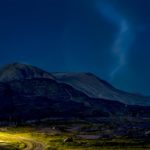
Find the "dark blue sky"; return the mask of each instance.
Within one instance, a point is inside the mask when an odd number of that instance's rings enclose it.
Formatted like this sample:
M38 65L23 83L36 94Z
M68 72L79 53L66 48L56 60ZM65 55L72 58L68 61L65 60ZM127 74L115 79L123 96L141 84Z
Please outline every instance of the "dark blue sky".
M4 0L0 2L0 64L1 66L8 63L17 62L28 63L42 68L51 72L67 72L65 71L74 72L92 72L111 83L116 87L127 91L134 92L143 93L150 96L150 16L150 0Z

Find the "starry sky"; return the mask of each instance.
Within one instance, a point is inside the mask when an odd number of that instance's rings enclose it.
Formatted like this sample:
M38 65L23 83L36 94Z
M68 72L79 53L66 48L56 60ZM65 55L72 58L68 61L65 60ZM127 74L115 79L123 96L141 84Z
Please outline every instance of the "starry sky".
M150 0L4 0L0 2L0 66L14 62L18 62L30 64L40 67L50 72L91 72L106 80L116 87L126 91L148 95L150 95L150 8Z

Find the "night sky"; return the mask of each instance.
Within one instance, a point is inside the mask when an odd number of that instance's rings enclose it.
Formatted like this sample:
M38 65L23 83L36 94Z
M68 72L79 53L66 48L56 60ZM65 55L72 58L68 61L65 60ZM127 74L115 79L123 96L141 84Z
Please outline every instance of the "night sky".
M116 87L126 91L150 95L150 0L0 0L0 66L14 62L18 62L30 64L37 66L51 72L91 72L106 80Z

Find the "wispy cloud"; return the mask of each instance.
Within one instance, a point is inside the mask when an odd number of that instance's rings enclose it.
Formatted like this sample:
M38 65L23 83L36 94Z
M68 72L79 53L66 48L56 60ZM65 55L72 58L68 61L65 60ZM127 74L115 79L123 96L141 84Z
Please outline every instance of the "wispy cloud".
M115 63L113 68L112 69L110 73L110 77L112 81L113 80L117 73L126 65L127 61L128 50L130 49L133 39L133 32L131 27L126 18L118 11L114 8L112 4L104 2L98 2L96 6L97 6L97 9L101 16L102 18L103 16L105 20L114 25L118 28L118 32L116 35L116 39L115 37L114 42L112 46L111 50L113 54L116 59L114 62Z

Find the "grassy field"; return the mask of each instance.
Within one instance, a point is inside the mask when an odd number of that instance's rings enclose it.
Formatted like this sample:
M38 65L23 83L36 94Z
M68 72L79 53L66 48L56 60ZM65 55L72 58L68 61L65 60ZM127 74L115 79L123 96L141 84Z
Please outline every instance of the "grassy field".
M105 130L105 131L97 129L97 125L92 126L91 124L60 124L58 125L37 126L7 127L1 127L0 130L0 150L145 150L143 149L149 150L150 148L150 144L141 139L131 139L125 136L119 137L121 136L106 137L102 137L98 136L105 133L112 134L112 132L110 129ZM91 129L93 130L88 130Z

